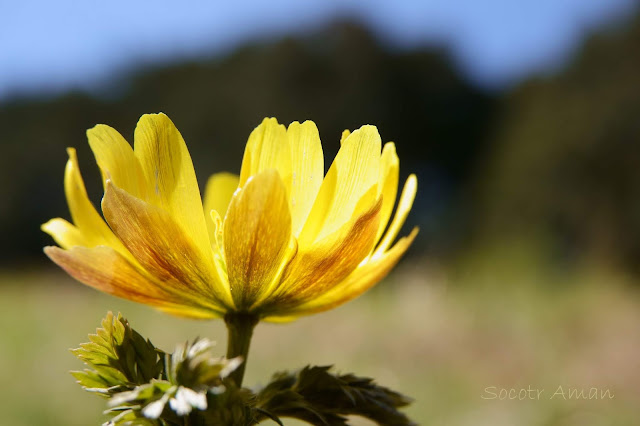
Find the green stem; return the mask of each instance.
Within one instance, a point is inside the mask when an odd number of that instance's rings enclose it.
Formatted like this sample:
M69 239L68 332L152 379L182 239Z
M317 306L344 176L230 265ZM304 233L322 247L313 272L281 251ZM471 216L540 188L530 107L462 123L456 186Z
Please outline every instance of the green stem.
M244 313L229 313L224 317L228 332L227 351L226 357L229 359L239 356L243 358L242 364L228 376L235 382L238 387L241 387L247 362L247 358L254 327L256 326L259 320L258 316Z

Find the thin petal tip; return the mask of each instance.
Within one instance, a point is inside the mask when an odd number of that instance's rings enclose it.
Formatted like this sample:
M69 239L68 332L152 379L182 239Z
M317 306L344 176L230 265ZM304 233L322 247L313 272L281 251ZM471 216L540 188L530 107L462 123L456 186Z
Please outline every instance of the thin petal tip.
M386 142L383 147L383 154L385 151L389 151L395 153L396 153L396 147L394 142L390 141L388 142Z
M60 247L54 246L45 246L44 248L43 246L43 251L49 258L53 260L53 257L57 251L61 251L62 250Z
M49 231L48 231L52 225L54 219L51 219L46 222L40 225L40 230L46 233L49 233Z
M70 160L75 160L77 157L76 148L72 147L68 147L67 146L66 151Z

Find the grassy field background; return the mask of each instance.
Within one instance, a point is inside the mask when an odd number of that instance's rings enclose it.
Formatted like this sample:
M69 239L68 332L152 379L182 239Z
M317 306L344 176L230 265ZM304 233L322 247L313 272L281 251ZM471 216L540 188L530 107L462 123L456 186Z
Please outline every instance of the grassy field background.
M428 261L419 264L406 262L383 283L363 297L333 311L283 325L262 324L257 327L251 351L245 384L259 387L274 371L300 367L306 364L334 364L340 371L375 377L379 383L401 391L416 399L406 411L421 425L461 426L466 425L524 426L561 425L637 425L640 414L640 296L628 277L585 266L580 271L551 273L524 256L520 261L512 252L509 267L486 260L471 259L458 266L453 273ZM83 426L102 423L104 402L79 388L67 371L83 367L67 350L88 338L108 310L121 311L136 329L164 350L172 350L176 343L199 336L217 340L220 354L225 350L226 333L221 321L197 322L174 318L145 307L104 295L76 283L61 272L53 269L44 272L4 272L0 277L0 402L1 424L14 426L53 425ZM522 400L484 399L487 387L544 390L539 398ZM613 399L551 398L560 385L568 394L569 388L609 390ZM367 424L355 419L353 424Z

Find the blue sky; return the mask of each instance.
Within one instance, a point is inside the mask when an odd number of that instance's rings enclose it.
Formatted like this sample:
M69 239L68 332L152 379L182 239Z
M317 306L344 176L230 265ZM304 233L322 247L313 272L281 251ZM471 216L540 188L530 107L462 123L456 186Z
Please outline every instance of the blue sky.
M265 39L291 33L300 33L318 27L336 17L351 16L368 23L377 33L394 46L405 48L426 45L446 45L467 76L484 86L498 86L513 83L533 72L553 70L575 50L585 34L601 26L622 20L638 8L635 0L397 0L393 1L363 0L180 1L92 0L20 1L0 0L0 100L12 93L54 92L74 88L90 88L96 84L142 64L224 53L249 40Z

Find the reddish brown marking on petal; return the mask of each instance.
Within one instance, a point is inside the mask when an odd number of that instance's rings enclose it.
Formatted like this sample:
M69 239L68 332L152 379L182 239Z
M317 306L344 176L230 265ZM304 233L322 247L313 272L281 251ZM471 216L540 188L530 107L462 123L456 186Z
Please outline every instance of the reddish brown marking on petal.
M341 229L336 232L345 234L342 239L328 252L324 250L316 250L313 246L302 253L298 253L284 272L282 287L285 291L273 301L273 305L279 307L285 305L302 303L324 293L347 277L370 252L373 246L379 221L379 215L382 203L381 198L375 205L362 215L347 229ZM321 245L323 240L315 245Z
M183 229L163 210L136 198L122 190L110 184L103 201L103 209L105 217L115 233L134 257L160 284L167 293L183 293L184 297L198 302L202 305L216 307L225 306L215 292L216 279L213 275L213 259L206 260Z
M276 279L283 262L287 260L291 237L291 218L286 190L277 171L270 168L251 178L242 190L235 195L229 206L224 225L224 237L225 255L230 285L235 304L238 309L249 308L265 292L269 290Z
M402 257L414 240L418 232L418 228L414 228L410 235L399 240L394 247L387 252L383 258L368 263L359 268L331 291L336 291L337 295L330 300L308 307L304 307L289 314L304 315L321 312L334 308L359 296L385 278Z
M115 296L160 308L171 308L187 316L203 316L214 317L214 313L204 307L191 304L167 294L122 256L110 247L100 246L93 248L87 248L78 246L68 250L64 250L57 247L46 247L45 252L48 257L74 278L86 285Z

